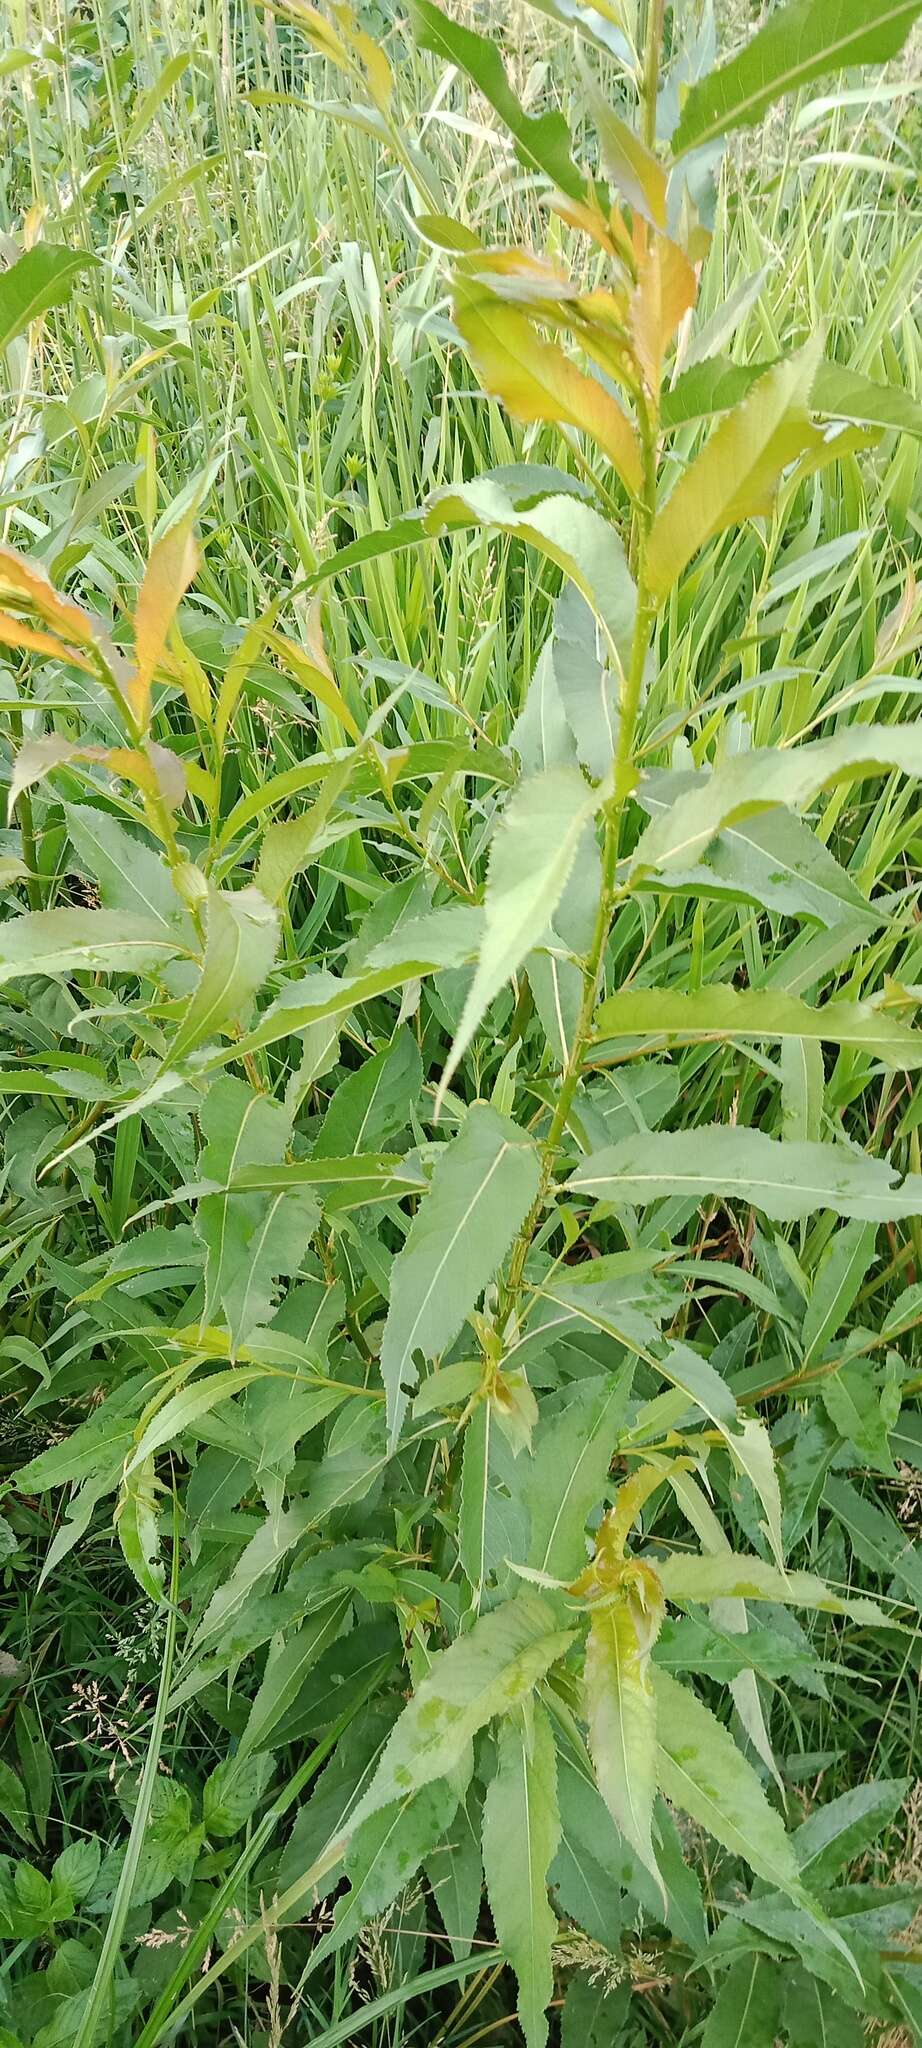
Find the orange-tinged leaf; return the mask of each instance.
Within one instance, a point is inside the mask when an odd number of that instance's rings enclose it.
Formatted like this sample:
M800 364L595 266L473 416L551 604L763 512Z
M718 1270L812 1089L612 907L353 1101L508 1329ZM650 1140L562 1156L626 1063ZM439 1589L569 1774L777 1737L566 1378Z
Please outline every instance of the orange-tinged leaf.
M164 800L174 809L186 795L186 779L183 764L176 755L159 746L151 746L146 752L66 741L53 733L26 742L19 750L14 761L8 800L8 815L12 813L19 795L42 780L56 768L79 762L100 763L113 774L133 783L145 793Z
M143 731L149 720L151 682L158 664L163 656L171 626L182 598L196 574L200 557L190 520L180 520L155 545L149 557L134 613L135 637L135 668L125 682L124 693L138 725Z
M76 649L49 633L31 626L0 610L0 643L11 647L48 655L75 666L89 673L94 673L93 665Z
M187 787L184 767L178 756L162 746L152 744L143 752L136 749L117 749L101 750L97 757L102 759L113 773L131 781L145 793L165 801L174 810L184 799Z
M604 451L633 495L640 491L642 474L640 453L633 427L613 396L594 378L579 369L556 344L540 340L523 310L456 279L455 320L486 389L504 403L515 418L525 421L554 421L573 426L590 435Z
M478 250L459 263L458 272L462 277L481 280L488 292L493 291L498 297L535 303L574 300L579 297L580 287L562 270L545 258L521 247L510 247L496 250Z
M650 236L639 261L637 283L631 299L630 324L638 360L649 388L658 398L666 352L684 315L695 302L697 284L694 269L679 246L663 235Z
M632 274L634 269L634 256L630 238L624 219L616 207L608 215L603 212L594 195L585 201L567 198L555 193L551 210L577 231L583 233L614 258L623 261Z
M70 640L84 646L92 645L94 638L94 622L81 608L56 590L43 570L6 545L0 545L0 594L32 609Z
M693 555L707 540L730 525L770 510L782 472L802 454L823 448L823 436L810 420L808 406L820 345L814 341L792 358L777 365L758 380L743 403L724 417L655 518L646 552L645 570L648 589L657 601L665 596Z

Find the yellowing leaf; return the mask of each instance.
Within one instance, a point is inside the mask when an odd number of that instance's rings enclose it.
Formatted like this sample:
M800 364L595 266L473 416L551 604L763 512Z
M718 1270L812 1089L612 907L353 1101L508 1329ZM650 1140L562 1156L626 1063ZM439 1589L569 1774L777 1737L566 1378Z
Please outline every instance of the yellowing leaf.
M640 453L633 427L615 399L598 380L579 369L557 343L544 341L536 334L526 312L465 279L455 279L455 320L486 389L506 405L515 418L525 421L557 421L588 433L606 454L633 495L640 491L642 476Z
M93 673L93 665L75 648L63 642L50 633L32 627L5 612L0 612L0 643L12 647L48 655L75 666L89 673Z
M135 666L123 685L123 691L139 730L145 729L149 720L150 690L155 671L164 653L170 629L182 598L197 572L200 558L190 519L178 520L155 545L149 557L134 613L135 639Z
M585 1685L590 1747L600 1789L614 1820L656 1882L661 1884L650 1832L657 1784L656 1755L656 1705L649 1674L649 1659L666 1607L654 1573L641 1567L627 1567L624 1594L594 1613L586 1650Z
M454 1770L476 1732L495 1716L511 1712L530 1697L537 1683L573 1642L573 1632L558 1630L556 1608L531 1589L480 1617L472 1629L434 1657L429 1670L393 1728L372 1783L352 1817L352 1826L397 1798Z
M84 646L92 645L94 636L93 621L80 607L57 593L43 569L29 562L9 546L0 545L0 594L32 609L69 640Z
M355 741L361 738L360 730L342 695L329 667L319 632L319 624L315 621L310 651L306 651L288 637L272 629L265 631L265 642L278 656L285 666L291 670L302 685L339 720Z
M824 445L822 433L810 422L808 403L819 356L819 342L815 342L759 379L744 402L721 421L655 518L646 553L646 578L652 597L662 600L695 553L715 534L749 517L769 511L783 470L808 450L818 450Z
M633 210L661 229L666 225L666 169L632 129L618 116L599 92L594 89L589 97L593 116L599 135L603 163L607 174Z
M658 397L666 352L684 315L694 303L697 289L694 269L683 251L665 236L651 236L639 261L637 282L630 301L630 324L638 360L649 390Z

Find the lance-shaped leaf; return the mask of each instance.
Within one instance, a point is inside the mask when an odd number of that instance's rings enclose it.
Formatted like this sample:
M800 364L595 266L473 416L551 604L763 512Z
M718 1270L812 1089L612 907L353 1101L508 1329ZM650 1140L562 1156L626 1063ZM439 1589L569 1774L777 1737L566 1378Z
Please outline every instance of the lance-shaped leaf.
M400 1717L387 1744L373 1782L356 1809L355 1824L399 1797L454 1770L477 1731L498 1715L510 1712L529 1697L538 1681L566 1651L574 1639L573 1632L559 1630L557 1609L544 1597L529 1590L479 1618L474 1628L439 1653Z
M810 421L808 406L819 353L818 344L812 342L791 359L780 363L759 380L741 405L722 419L654 519L645 558L645 576L650 593L659 601L666 595L694 554L715 534L752 516L769 511L782 473L800 454L821 448L824 436Z
M495 477L484 475L469 484L452 485L434 496L423 515L425 532L436 534L478 524L518 536L560 567L587 600L606 632L615 662L626 667L637 595L615 527L576 494L558 488L550 495L536 496L537 477L531 491L510 485L499 471Z
M539 1170L535 1148L517 1127L485 1104L473 1105L460 1132L438 1160L429 1190L421 1201L391 1275L390 1304L381 1347L381 1368L387 1395L391 1441L396 1441L406 1407L406 1388L416 1386L418 1375L413 1353L436 1356L456 1337L467 1315L497 1269L538 1192Z
M748 1763L725 1728L694 1694L661 1669L653 1668L653 1687L656 1699L660 1786L669 1801L686 1813L734 1855L740 1855L758 1877L795 1896L802 1896L797 1859L779 1813L771 1806L753 1767Z
M97 263L99 259L89 253L42 241L22 253L0 276L0 354L13 339L48 310L66 303L79 271Z
M786 1572L756 1556L740 1556L724 1550L710 1555L675 1554L657 1563L657 1570L667 1599L674 1603L701 1605L721 1599L755 1599L822 1612L839 1613L872 1626L884 1624L888 1618L876 1602L860 1596L848 1597L839 1594L817 1575L803 1571Z
M894 769L917 778L922 774L922 723L898 726L858 725L840 730L827 739L792 748L763 748L726 759L705 781L677 796L671 806L650 824L639 841L634 857L635 869L685 867L697 860L724 826L781 804L798 811L811 803L825 787Z
M185 949L179 934L170 932L159 920L112 911L65 908L26 913L0 924L0 984L24 975L67 975L81 970L153 974Z
M634 429L615 397L597 378L581 370L565 353L559 342L540 338L525 310L487 291L480 282L456 275L454 286L454 318L487 392L501 400L514 417L525 422L550 421L569 425L588 434L601 447L633 496L641 490L642 470L639 446Z
M624 1422L633 1378L633 1361L627 1360L614 1375L577 1382L564 1410L549 1417L539 1431L529 1475L528 1496L531 1515L530 1565L553 1578L570 1581L586 1562L585 1528L589 1513L601 1502L619 1431Z
M513 795L496 830L491 850L485 900L485 927L473 979L440 1084L439 1102L490 1002L546 932L574 866L581 839L598 801L576 768L561 764L523 782Z
M815 1808L793 1835L793 1845L802 1872L812 1885L823 1888L831 1884L842 1868L862 1855L899 1812L910 1788L907 1778L873 1780L857 1786Z
M833 1001L818 1009L780 990L758 989L739 990L727 984L713 983L692 992L666 988L628 989L603 1001L596 1014L593 1034L600 1039L631 1037L684 1042L714 1038L822 1040L866 1052L897 1069L912 1070L922 1064L922 1034L871 1003Z
M526 115L509 84L498 49L493 42L445 14L429 0L411 0L410 12L414 34L419 45L464 71L498 114L512 136L519 161L529 170L542 172L562 192L577 200L583 196L585 180L571 158L571 137L562 115L554 109L539 115Z
M114 1520L124 1558L146 1597L159 1606L162 1602L164 1569L159 1552L159 1519L154 1461L152 1454L125 1479L115 1513Z
M290 1120L280 1104L253 1092L246 1084L226 1075L212 1085L200 1114L206 1144L200 1161L203 1178L218 1183L222 1191L199 1200L195 1226L206 1248L204 1322L219 1320L222 1309L235 1348L256 1327L269 1321L275 1309L274 1282L281 1276L296 1273L321 1210L312 1188L286 1184L272 1192L229 1192L228 1185L243 1168L280 1166L290 1135Z
M802 1331L805 1367L815 1362L846 1318L857 1296L873 1258L877 1234L873 1225L853 1222L835 1234L815 1277Z
M657 1785L656 1703L649 1670L650 1655L666 1609L655 1573L636 1565L621 1597L614 1598L594 1611L587 1644L584 1676L589 1743L599 1787L615 1822L647 1870L661 1884L652 1842L652 1817Z
M79 866L98 884L102 907L152 918L169 932L178 926L192 937L191 922L173 886L169 870L152 848L132 835L113 814L85 804L73 805L63 804L68 833Z
M782 1973L774 1960L757 1953L742 1956L731 1968L720 1990L702 2035L702 2048L773 2048L779 2031L784 1984Z
M153 547L147 563L134 614L135 634L135 668L124 683L124 692L138 727L145 728L149 719L151 685L157 667L165 653L169 632L181 601L199 567L199 554L190 516L176 521Z
M196 1048L240 1021L272 966L279 942L279 921L275 912L258 889L250 886L236 892L221 891L209 884L207 900L207 936L201 976L165 1056L165 1064L173 1068Z
M583 1160L568 1183L569 1191L612 1202L646 1203L672 1194L700 1200L714 1195L751 1204L776 1220L793 1221L821 1208L871 1221L889 1221L922 1213L922 1175L909 1175L901 1182L894 1169L884 1161L849 1151L845 1146L803 1142L780 1143L759 1130L714 1125L671 1133L655 1132L623 1140Z
M920 0L877 0L870 8L865 0L791 0L791 4L779 7L736 56L690 88L671 144L675 153L699 147L732 130L758 122L775 102L823 75L857 65L886 63L897 54L920 12Z
M422 1087L422 1068L419 1050L410 1031L404 1026L384 1050L369 1058L341 1081L332 1095L311 1156L319 1160L364 1153L407 1126Z
M497 1746L497 1768L487 1790L483 1820L483 1857L489 1902L498 1939L518 1978L518 2015L527 2048L545 2048L548 2033L547 2010L553 1991L552 1945L558 1934L558 1923L547 1896L548 1871L560 1839L555 1741L552 1726L544 1709L536 1705L528 1735L521 1716L508 1716L500 1723Z
M532 682L527 703L534 713L536 733L546 745L545 720L549 711L553 721L555 695L574 740L579 759L599 781L609 772L616 747L618 684L606 662L597 621L585 599L573 586L565 586L555 608L553 634L541 659L547 670L539 679L540 662ZM571 749L559 758L573 758ZM544 714L538 724L538 711Z

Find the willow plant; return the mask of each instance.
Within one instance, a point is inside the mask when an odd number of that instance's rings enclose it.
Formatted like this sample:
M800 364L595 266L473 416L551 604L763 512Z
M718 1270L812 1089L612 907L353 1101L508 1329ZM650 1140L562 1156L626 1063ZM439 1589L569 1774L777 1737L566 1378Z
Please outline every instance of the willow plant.
M708 27L648 6L541 4L576 34L592 158L582 163L561 113L522 110L496 45L425 0L411 0L415 43L455 67L503 122L547 233L545 246L488 246L451 213L380 46L341 4L325 16L292 0L286 10L348 86L327 113L371 132L396 166L422 246L444 252L453 331L488 396L558 454L458 478L388 529L360 534L296 591L252 624L217 690L184 638L178 609L199 568L192 501L156 537L126 643L11 549L0 553L4 640L86 678L87 736L47 733L22 745L12 779L32 908L0 926L2 973L64 977L76 1011L110 1031L105 1079L36 1073L67 1117L45 1155L45 1201L67 1202L71 1174L105 1210L93 1163L109 1133L150 1127L167 1158L167 1194L72 1286L124 1363L100 1408L18 1474L19 1487L77 1486L48 1558L57 1569L108 1494L125 1561L172 1622L159 1719L245 1666L256 1678L202 1826L220 1834L225 1803L262 1797L271 1764L341 1684L349 1707L257 1829L148 2016L137 2048L151 2048L266 1936L266 1912L196 1976L212 1928L253 1864L304 1982L423 1871L462 1970L479 1926L482 1875L528 2048L542 2048L559 1970L575 2039L588 2022L586 1954L606 1989L593 2040L614 2040L630 2009L632 1955L668 1978L708 1968L719 1988L706 2042L805 2040L805 2012L843 2041L854 2008L893 2024L919 2005L910 1965L837 1901L836 1870L893 1814L898 1786L788 1829L763 1687L804 1666L796 1609L885 1633L900 1628L900 1591L874 1602L789 1563L837 1455L878 1467L911 1381L896 1342L920 1312L905 1301L885 1330L835 1348L884 1226L922 1215L922 1178L829 1131L822 1046L906 1072L922 1063L911 989L823 1003L797 940L790 975L654 983L644 971L664 904L725 898L848 947L880 919L805 815L828 788L888 771L922 774L922 726L858 722L795 746L711 749L669 687L680 610L698 601L716 537L767 518L820 470L900 429L900 395L826 362L818 334L773 362L733 363L695 322L724 138L829 69L892 58L918 12L917 1L793 0L728 63L708 71ZM318 607L328 581L474 526L508 537L562 576L552 627L510 735L490 735L433 684L429 735L399 727L403 680L383 700L333 672ZM220 776L248 666L270 653L320 705L328 744L223 816ZM393 833L404 860L331 960L305 962L289 912L293 886L332 844ZM676 1049L778 1045L758 1125L685 1120ZM36 888L32 803L58 802L101 905L46 909ZM806 1300L782 1295L798 1255L779 1229L775 1292L744 1261L743 1234L820 1216L824 1236ZM783 1325L783 1347L754 1365L731 1333L714 1345L706 1302L734 1290ZM76 2039L97 2039L153 1791L149 1781L113 1923ZM681 1240L700 1203L745 1213L730 1266ZM806 1403L824 1422L810 1485L788 1485L782 1455ZM708 1910L674 1815L715 1839ZM308 1947L284 1929L346 1876L331 1919ZM879 654L893 671L915 644L912 589ZM333 1751L279 1858L271 1833ZM174 1488L172 1586L166 1592L160 1511ZM222 1534L242 1502L251 1511L228 1564ZM366 1669L362 1632L377 1609L389 1618ZM129 829L111 778L138 794ZM120 993L95 1001L98 973L118 975Z

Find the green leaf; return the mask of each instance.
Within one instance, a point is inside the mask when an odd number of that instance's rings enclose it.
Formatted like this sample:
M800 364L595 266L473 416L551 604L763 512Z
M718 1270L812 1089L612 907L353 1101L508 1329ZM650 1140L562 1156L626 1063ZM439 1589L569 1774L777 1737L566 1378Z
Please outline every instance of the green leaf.
M857 1786L816 1808L795 1832L792 1841L801 1871L813 1887L822 1889L830 1885L844 1867L856 1861L899 1813L910 1788L909 1781L904 1778L872 1780Z
M488 1524L490 1500L490 1464L493 1429L493 1406L489 1399L481 1398L475 1406L464 1435L458 1520L458 1545L460 1561L471 1588L474 1608L479 1608L489 1567L488 1552Z
M411 0L410 17L415 38L418 44L466 73L512 134L518 160L529 170L542 172L560 191L575 199L582 198L585 180L571 159L571 139L563 116L556 111L527 116L509 85L496 44L443 13L431 0Z
M63 810L71 843L79 863L99 886L101 904L108 910L128 911L133 917L152 918L170 934L176 926L192 931L164 861L148 846L128 832L115 816L87 805L64 805Z
M166 929L161 919L143 918L120 911L63 908L30 912L0 924L0 984L27 975L59 976L82 970L135 973L157 973L171 958L186 950L178 933Z
M30 1844L33 1840L25 1791L20 1779L7 1763L0 1761L0 1815L20 1838Z
M530 4L543 14L582 35L600 50L618 59L619 63L629 66L634 61L632 48L627 38L613 17L615 9L610 9L610 0L605 0L601 9L585 4L585 0L530 0Z
M557 1629L557 1611L545 1598L529 1590L479 1618L473 1629L439 1653L400 1717L384 1751L375 1778L356 1811L354 1824L396 1799L454 1770L477 1731L497 1715L508 1713L529 1698L537 1682L566 1651L573 1640L573 1632Z
M676 154L699 147L736 128L757 123L777 100L827 73L856 65L886 63L897 54L920 12L920 0L878 0L870 11L865 0L789 0L789 5L779 7L737 55L690 89L671 143Z
M341 980L325 970L309 973L285 987L274 1003L261 1015L256 1025L239 1041L211 1055L202 1065L206 1072L303 1031L325 1020L344 1019L363 1003L395 990L445 964L440 957L429 958L424 951L418 958L406 953L392 965L381 965Z
M909 1598L922 1612L922 1560L911 1536L889 1515L865 1499L847 1481L836 1478L827 1481L823 1499L847 1531L856 1556L875 1571L893 1575L894 1585L891 1591L902 1600Z
M553 1993L552 1947L559 1927L547 1897L548 1871L560 1838L555 1741L552 1727L545 1710L536 1705L527 1730L521 1715L504 1717L499 1726L496 1771L487 1789L483 1822L483 1857L488 1896L498 1941L516 1974L518 1985L518 2015L527 2048L545 2048L548 2035L547 2009Z
M818 345L812 342L789 361L783 361L760 378L742 404L723 419L680 480L653 521L645 558L645 577L651 596L661 601L699 548L715 534L752 516L769 511L783 471L803 453L820 448L824 437L810 420L808 407L818 358Z
M368 1919L387 1912L426 1857L432 1853L449 1828L459 1802L457 1785L444 1778L428 1783L397 1802L374 1812L353 1828L346 1849L346 1869L353 1888L337 1906L333 1930L312 1950L311 1969L316 1968L325 1955L348 1939L354 1939Z
M196 1229L206 1248L204 1320L215 1321L222 1308L235 1346L253 1329L270 1321L275 1308L274 1283L280 1276L296 1273L321 1210L312 1189L286 1183L273 1192L227 1192L228 1184L246 1168L279 1166L290 1135L290 1120L281 1105L230 1076L222 1076L208 1091L200 1118L205 1144L201 1159L202 1175L226 1191L201 1197L196 1211Z
M790 2048L844 2048L866 2048L865 2015L847 2000L839 1996L804 1967L791 1969L781 1961L774 1967L785 1974L785 2035Z
M317 858L328 837L327 832L336 802L350 781L358 761L358 754L347 754L343 759L330 765L324 775L319 797L311 807L294 818L271 824L265 836L256 873L256 881L263 895L273 904L284 902L293 879Z
M753 1599L804 1607L812 1611L845 1614L874 1626L887 1619L876 1603L861 1596L840 1596L820 1577L805 1571L786 1572L759 1558L722 1551L712 1555L676 1554L657 1562L657 1571L668 1601L701 1605L719 1599Z
M446 1840L440 1843L426 1865L426 1872L433 1897L456 1959L462 1959L471 1953L480 1913L483 1878L481 1847L481 1804L476 1787L471 1787L457 1809Z
M598 801L576 768L561 764L521 783L507 805L492 842L485 900L485 928L475 972L440 1084L440 1100L488 1006L535 945L544 937L574 866L581 839Z
M900 1183L894 1169L885 1162L849 1151L844 1145L781 1143L758 1130L714 1125L670 1133L648 1133L607 1148L584 1159L567 1184L571 1192L611 1202L643 1204L675 1194L698 1201L712 1195L751 1204L776 1220L795 1220L821 1207L869 1221L887 1221L922 1213L922 1175L909 1175Z
M205 1834L214 1840L233 1836L242 1830L253 1817L273 1774L274 1764L269 1756L242 1758L235 1756L223 1761L211 1772L203 1787L202 1810Z
M615 750L617 730L617 685L606 663L597 621L589 605L576 588L567 585L555 606L553 634L549 643L549 665L565 718L575 739L578 757L595 779L601 780L610 770Z
M661 1669L653 1668L653 1686L656 1699L660 1786L668 1800L713 1835L731 1854L741 1856L755 1874L793 1896L802 1896L797 1860L780 1816L771 1806L759 1779L721 1723L696 1696Z
M635 868L667 869L698 860L712 839L726 826L778 804L803 809L829 784L877 775L890 768L914 777L922 776L922 724L898 726L857 725L841 729L829 738L794 748L759 748L724 760L703 783L681 795L641 836L634 857Z
M671 988L629 989L608 998L599 1006L594 1022L594 1036L600 1039L635 1037L655 1040L650 1050L657 1050L661 1041L682 1043L714 1038L823 1040L869 1053L896 1069L913 1070L922 1063L922 1034L869 1003L832 1001L817 1009L782 991L766 989L739 990L728 984L713 983L692 992Z
M341 1157L366 1152L407 1127L422 1086L422 1066L418 1048L410 1031L403 1026L384 1050L369 1058L336 1086L319 1131L312 1155L315 1159Z
M35 320L51 309L65 304L69 298L79 271L99 262L93 254L41 241L20 255L10 267L0 274L0 353Z
M220 1033L231 1031L239 1022L271 968L279 944L279 920L259 889L248 887L233 893L219 890L209 884L207 900L207 938L201 976L166 1053L165 1064L172 1067L184 1060L191 1052Z
M857 424L901 431L922 439L922 407L907 390L894 386L881 384L837 363L823 361L818 369L813 388L813 402L819 411L830 416L847 419Z
M406 1409L407 1391L417 1384L416 1350L431 1358L450 1344L501 1262L538 1191L539 1169L535 1150L522 1131L485 1104L473 1104L458 1135L442 1153L392 1270L389 1309L381 1346L381 1371L387 1393L390 1439L395 1442Z
M600 1790L617 1826L659 1886L661 1882L652 1842L653 1806L657 1788L656 1704L649 1668L649 1656L665 1611L653 1573L648 1573L638 1587L593 1612L587 1645L584 1678L590 1749Z
M774 1961L758 1954L743 1956L734 1964L721 1988L701 2039L701 2048L773 2048L780 2025L783 1983L782 1976Z
M194 1425L217 1406L231 1398L254 1380L261 1377L264 1369L258 1365L211 1373L203 1379L190 1382L160 1405L144 1428L124 1471L126 1479L149 1460L155 1452L188 1429L194 1433Z
M889 1428L882 1409L879 1387L865 1363L856 1362L824 1376L819 1387L821 1399L828 1415L842 1438L854 1448L860 1461L889 1477L895 1476L895 1467L889 1445Z
M531 1529L529 1565L567 1583L586 1565L586 1519L602 1499L618 1434L625 1420L633 1376L633 1361L628 1361L613 1375L577 1383L564 1408L540 1426L528 1483Z
M877 1234L875 1225L854 1221L836 1232L827 1248L814 1279L802 1331L804 1368L812 1365L844 1322L856 1299L874 1255Z
M265 1749L280 1721L297 1699L305 1679L314 1665L340 1632L350 1602L347 1595L329 1602L316 1613L310 1616L287 1639L275 1655L270 1654L262 1680L251 1707L239 1744L238 1757L256 1761L255 1753Z
M604 629L613 658L621 670L627 665L637 595L616 528L574 494L561 491L536 497L535 492L507 486L500 473L482 475L472 483L448 486L430 500L424 516L424 531L434 535L474 525L496 529L519 537L561 568L587 601Z
M627 1982L610 1991L602 1984L575 1974L568 1985L561 2018L561 2048L623 2048L625 2037L620 2028L630 2019L631 1987Z
M126 1477L116 1511L115 1521L121 1549L125 1560L145 1595L158 1606L162 1604L164 1567L159 1554L160 1540L154 1460L151 1454Z
M36 1716L28 1706L21 1702L17 1707L15 1717L15 1735L22 1777L27 1790L32 1814L40 1842L45 1843L53 1780L53 1766L51 1750L43 1734Z

